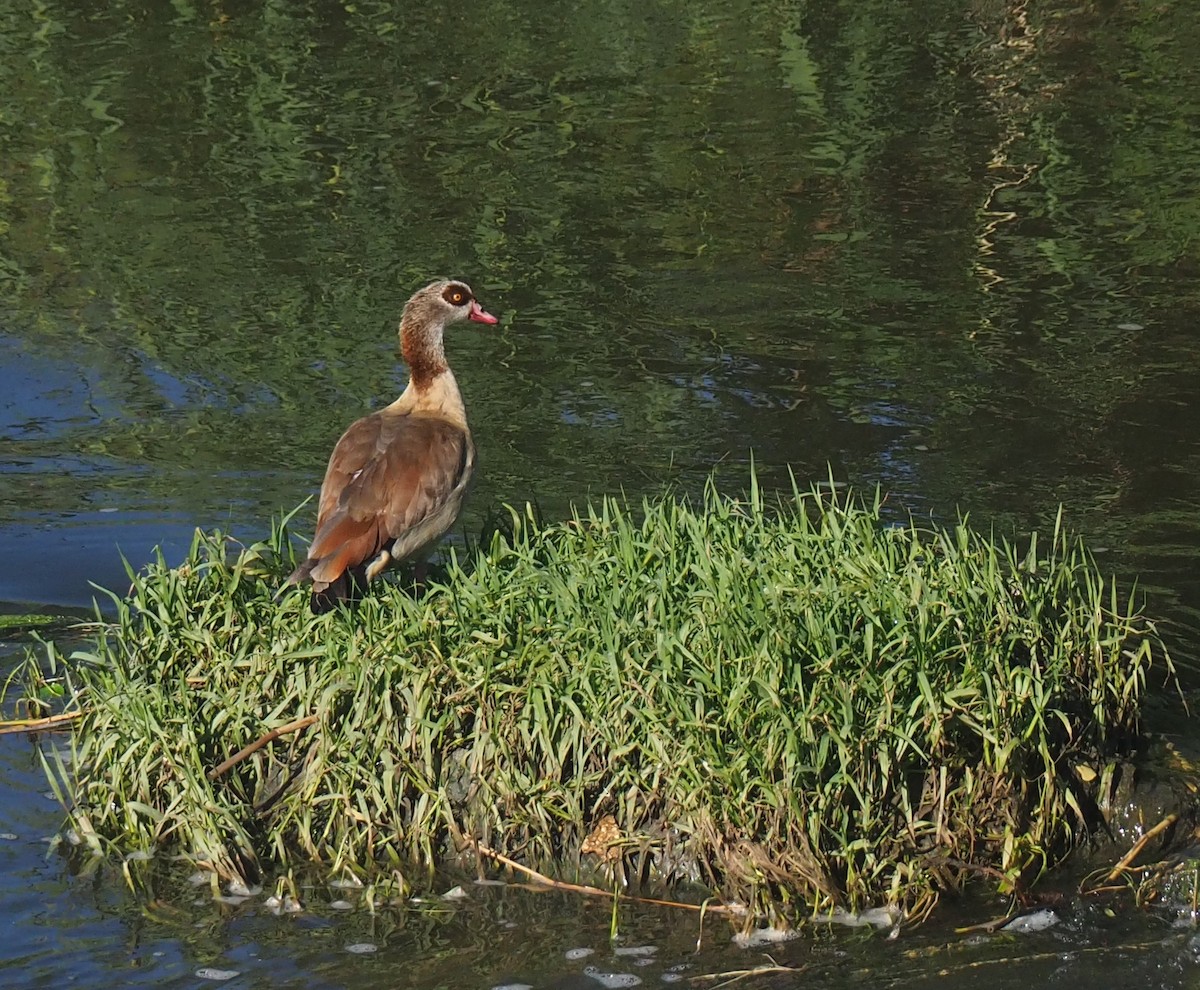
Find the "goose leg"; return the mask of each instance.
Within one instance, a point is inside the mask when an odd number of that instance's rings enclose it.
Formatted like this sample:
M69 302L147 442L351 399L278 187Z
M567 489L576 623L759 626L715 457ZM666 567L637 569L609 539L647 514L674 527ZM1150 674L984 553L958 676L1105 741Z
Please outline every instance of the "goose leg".
M385 549L375 558L367 568L365 574L367 582L371 581L386 569L392 562L392 557L389 551Z

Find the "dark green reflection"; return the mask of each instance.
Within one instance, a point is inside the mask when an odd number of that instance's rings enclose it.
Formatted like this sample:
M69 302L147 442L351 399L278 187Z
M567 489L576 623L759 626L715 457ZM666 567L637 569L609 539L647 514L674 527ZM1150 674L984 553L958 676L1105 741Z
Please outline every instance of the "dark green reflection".
M1061 500L1084 532L1099 532L1173 597L1197 592L1183 561L1200 531L1196 364L1198 103L1197 22L1184 10L1152 2L1058 7L866 2L608 3L562 8L492 1L411 8L380 3L0 4L0 356L8 397L0 400L0 524L100 508L209 523L218 517L254 528L316 487L331 442L351 419L400 390L393 326L408 292L439 273L465 276L504 323L495 331L460 330L449 343L481 449L483 470L473 512L494 500L536 498L551 515L590 492L655 491L672 480L690 488L722 459L742 463L753 447L765 478L835 472L862 486L881 481L903 504L1014 524L1044 523Z

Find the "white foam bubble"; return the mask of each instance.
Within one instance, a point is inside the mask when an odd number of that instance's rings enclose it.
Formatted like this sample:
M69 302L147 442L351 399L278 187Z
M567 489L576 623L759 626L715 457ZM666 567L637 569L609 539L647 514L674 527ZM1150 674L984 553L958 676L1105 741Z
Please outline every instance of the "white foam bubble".
M583 959L594 954L594 949L586 947L579 947L567 950L564 954L565 958L569 961L575 961Z
M900 921L900 914L897 909L890 907L875 907L856 913L838 909L827 913L814 916L812 920L817 923L841 924L850 927L863 927L870 926L878 928L884 928L891 927Z
M583 971L585 975L599 983L608 990L619 990L623 988L636 986L642 983L641 978L631 973L624 973L604 972L592 966L588 966Z
M300 913L304 910L302 904L297 900L286 894L281 900L278 896L272 895L263 902L265 907L272 913L276 915L295 913Z
M229 882L227 886L227 892L230 896L239 897L250 897L261 893L262 887L258 885L252 887L241 880L235 879Z
M733 942L742 948L752 948L781 943L796 938L798 934L796 930L771 927L757 928L749 933L738 933L733 936Z

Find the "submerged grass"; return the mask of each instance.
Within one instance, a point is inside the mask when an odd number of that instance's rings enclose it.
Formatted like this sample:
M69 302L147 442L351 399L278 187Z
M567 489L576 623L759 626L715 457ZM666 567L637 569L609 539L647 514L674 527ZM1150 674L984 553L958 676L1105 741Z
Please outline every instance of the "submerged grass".
M30 656L20 676L31 697L59 678L78 709L72 762L46 768L61 784L75 831L101 849L176 849L228 879L311 862L368 879L391 875L404 885L475 842L532 865L575 861L593 828L612 815L602 849L635 879L694 880L756 907L793 905L811 910L885 902L915 911L975 873L1012 887L1026 881L1103 821L1097 805L1137 728L1139 702L1152 664L1171 674L1170 660L1153 628L1060 527L1020 549L969 530L886 526L878 505L809 491L768 507L756 486L744 500L722 496L710 485L700 505L664 498L634 510L610 499L556 525L518 511L417 600L392 583L376 588L356 609L312 617L303 591L272 598L293 563L285 524L253 547L198 532L186 562L174 569L159 560L139 574L89 648L64 659L52 643ZM243 747L280 727L287 730L217 775L212 771Z

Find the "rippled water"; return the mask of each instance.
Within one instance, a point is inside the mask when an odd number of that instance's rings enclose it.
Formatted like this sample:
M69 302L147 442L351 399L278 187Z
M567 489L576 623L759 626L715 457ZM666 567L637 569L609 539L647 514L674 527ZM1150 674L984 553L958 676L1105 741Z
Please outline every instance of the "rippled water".
M716 464L726 487L742 486L751 454L769 485L834 477L863 489L883 485L891 508L949 519L959 510L1002 535L1050 525L1059 506L1114 572L1139 577L1189 682L1200 650L1200 206L1195 187L1200 155L1200 23L1181 5L825 2L606 4L556 10L521 1L398 10L386 3L175 3L165 6L0 3L0 602L79 606L125 580L119 550L137 566L157 543L179 554L196 524L252 538L317 487L330 444L346 423L402 388L393 327L407 294L438 273L465 276L501 325L457 330L448 344L481 452L482 472L463 527L474 528L489 504L535 498L550 517L594 493L695 490ZM1 984L198 984L198 969L238 970L237 985L599 986L586 972L634 972L650 985L687 963L689 976L761 962L716 933L698 958L692 918L637 912L629 942L659 948L642 970L608 952L606 908L549 895L481 888L464 904L395 924L313 906L298 918L274 918L256 901L220 909L173 888L161 912L140 908L114 876L76 877L40 842L58 823L29 743L0 737L0 831L19 836L0 841ZM1070 902L1059 927L1029 936L965 940L943 928L891 942L843 931L778 948L777 958L835 986L860 973L917 985L948 966L960 981L1193 983L1193 947L1167 914L1130 915ZM1154 730L1190 734L1166 696L1151 713Z
M45 851L60 822L28 743L0 736L0 890L5 938L0 942L0 986L290 987L344 988L444 987L448 990L535 987L599 990L603 987L712 986L758 966L779 966L781 971L742 982L749 986L947 985L1022 986L1191 986L1200 965L1200 935L1165 910L1113 916L1102 903L1069 901L1030 917L1050 927L985 935L954 933L955 921L988 917L984 903L946 904L938 921L892 941L871 930L819 926L789 941L758 940L746 949L733 944L729 923L711 916L702 927L694 912L626 906L618 914L618 940L609 942L610 910L607 902L520 886L482 886L462 880L464 898L432 896L399 909L366 910L358 890L323 886L301 888L302 912L282 914L268 906L271 890L215 904L206 887L190 887L185 872L166 868L156 898L139 905L126 895L118 870L73 877L65 853Z
M526 986L598 990L602 987L711 986L760 966L781 967L743 983L750 986L850 986L871 983L910 986L980 985L999 988L1044 985L1190 986L1200 963L1200 941L1193 927L1177 927L1166 912L1113 919L1098 905L1083 903L1056 909L1051 928L1035 932L961 935L942 921L893 941L853 928L812 929L800 938L742 949L732 944L725 922L709 920L698 952L699 925L693 913L624 909L618 941L608 942L608 906L571 895L468 885L466 899L431 902L370 916L346 890L305 890L305 911L277 917L260 894L236 905L216 906L206 892L165 889L164 899L138 909L123 894L118 877L70 878L57 856L47 861L41 836L56 826L48 801L32 792L41 784L10 745L3 746L5 792L9 797L29 794L33 806L14 816L9 803L0 815L0 858L5 874L6 937L0 948L0 985L18 987L51 985L185 987L225 984L234 987L379 988L434 986L465 990Z

